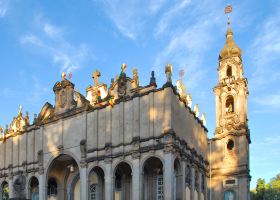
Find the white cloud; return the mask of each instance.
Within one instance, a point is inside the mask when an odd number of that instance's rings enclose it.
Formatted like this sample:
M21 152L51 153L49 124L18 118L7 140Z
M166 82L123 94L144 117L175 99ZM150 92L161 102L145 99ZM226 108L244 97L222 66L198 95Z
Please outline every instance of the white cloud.
M205 57L210 45L215 41L217 33L217 26L221 21L219 17L213 17L218 15L216 9L202 17L197 12L197 16L196 20L192 19L193 22L189 23L186 19L186 23L183 27L179 26L176 30L168 31L171 36L167 45L156 57L154 64L156 71L163 67L167 62L171 62L177 69L184 69L187 78L187 87L195 87L200 84L200 81L204 79L206 75L206 69L202 67ZM183 5L179 5L181 6L176 6L176 8L183 7ZM184 6L188 5L185 2ZM166 36L164 39L166 40Z
M6 14L7 13L9 0L0 0L0 18L5 16Z
M267 106L274 108L280 108L280 93L276 94L269 94L261 96L255 97L252 101L260 105Z
M168 26L171 22L180 12L184 11L185 8L190 4L191 0L179 0L181 1L177 1L173 7L165 12L157 25L155 30L155 34L156 36L160 34L165 31Z
M129 0L123 1L125 0L105 0L101 1L97 1L102 5L104 10L106 14L116 27L122 35L133 40L139 39L138 38L146 27L145 26L149 21L153 15L157 14L162 7L166 2L166 0L151 0L147 1L139 0L132 0L134 1Z
M77 69L81 67L84 61L91 58L91 53L89 47L85 44L74 45L65 39L63 29L50 23L43 20L41 16L36 16L36 23L39 30L39 34L35 34L35 33L23 35L20 39L21 44L25 45L30 45L36 48L36 51L43 51L52 57L54 64L59 66L62 72L63 71L69 72Z
M43 98L47 97L45 96L51 94L51 92L50 88L46 87L45 87L40 83L38 78L36 76L32 76L32 88L29 95L28 96L27 101L30 103L40 105Z
M150 12L153 14L155 14L162 8L165 3L166 5L167 0L151 0L148 7Z
M260 87L264 88L267 85L273 82L280 81L279 63L280 51L280 37L279 39L280 31L280 8L276 12L271 14L272 15L263 21L265 22L258 27L258 33L254 39L252 43L247 50L248 54L251 59L251 65L254 66L254 72L252 75L250 84L252 84L252 90L259 89Z

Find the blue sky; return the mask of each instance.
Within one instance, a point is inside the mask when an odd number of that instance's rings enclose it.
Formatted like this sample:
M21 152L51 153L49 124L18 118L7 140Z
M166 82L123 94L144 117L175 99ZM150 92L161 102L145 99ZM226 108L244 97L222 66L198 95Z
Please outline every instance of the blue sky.
M47 1L25 0L0 0L0 67L1 71L0 86L0 123L2 127L10 122L17 113L20 104L32 116L40 111L45 102L54 103L54 97L52 89L55 82L60 79L60 75L64 71L73 73L72 81L76 84L76 88L85 95L86 86L94 84L91 76L94 69L99 69L102 75L100 80L105 83L110 84L110 79L115 77L120 71L120 66L124 61L128 65L127 74L131 76L134 65L138 68L141 86L148 84L151 70L155 70L158 86L163 85L165 78L164 67L167 62L173 63L173 82L177 80L180 68L185 70L184 82L188 92L192 93L194 103L198 103L201 111L207 113L207 126L209 130L209 137L213 136L215 121L215 104L212 89L217 83L217 77L218 55L225 42L226 23L227 19L223 12L225 6L230 2L221 0L214 1L210 0L194 1L190 0L103 0L85 0L81 1L71 0ZM250 92L248 105L249 121L252 143L250 147L251 172L252 178L251 186L255 186L257 177L262 177L268 180L275 175L280 172L280 136L279 131L280 91L279 87L280 75L280 5L278 1L251 0L245 1L232 1L234 11L231 15L231 25L236 42L242 50L245 75L248 79Z

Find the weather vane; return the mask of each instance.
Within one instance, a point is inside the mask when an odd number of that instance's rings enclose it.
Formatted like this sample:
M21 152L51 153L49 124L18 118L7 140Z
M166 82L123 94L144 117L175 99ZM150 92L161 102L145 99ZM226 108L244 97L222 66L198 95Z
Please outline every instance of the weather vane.
M233 10L233 9L232 5L228 4L225 8L224 11L226 15L227 13L228 17L228 25L230 23L230 19L229 15Z

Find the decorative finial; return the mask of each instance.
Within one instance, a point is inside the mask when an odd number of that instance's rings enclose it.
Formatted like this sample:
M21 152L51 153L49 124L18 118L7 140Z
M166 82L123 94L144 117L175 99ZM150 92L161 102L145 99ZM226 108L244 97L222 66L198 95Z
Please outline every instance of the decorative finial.
M171 80L172 74L172 65L168 63L165 68L166 77L167 81L167 83L172 83L172 78Z
M200 116L199 115L199 108L197 103L194 107L194 112L196 117Z
M205 126L206 126L206 113L203 113L201 117L202 124Z
M139 81L138 72L137 68L133 68L133 78L134 84L133 83L135 89L136 88L139 86Z
M153 71L151 72L150 85L156 85L156 83L155 72Z
M30 125L29 114L27 111L26 114L24 121L25 120L26 125Z
M36 125L38 124L38 119L37 114L34 114L33 124Z
M186 99L187 104L190 109L192 106L192 95L191 94L187 94Z
M231 34L230 25L230 16L229 15L232 11L233 10L232 5L231 6L230 4L226 6L224 11L226 15L227 13L228 17L227 22L228 25L227 36L230 32Z
M121 72L119 78L120 79L125 75L125 71L127 66L124 62L121 67Z
M18 116L21 116L22 114L22 105L19 106Z
M95 70L92 76L94 80L94 86L97 86L98 84L98 79L101 75L101 73L97 70Z

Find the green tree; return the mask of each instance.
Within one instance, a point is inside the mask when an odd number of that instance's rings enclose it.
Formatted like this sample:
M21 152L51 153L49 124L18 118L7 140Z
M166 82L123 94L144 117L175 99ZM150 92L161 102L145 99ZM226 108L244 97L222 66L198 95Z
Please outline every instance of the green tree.
M264 196L266 188L266 184L264 179L259 178L257 181L256 192L256 197L255 195L256 200L264 200Z

